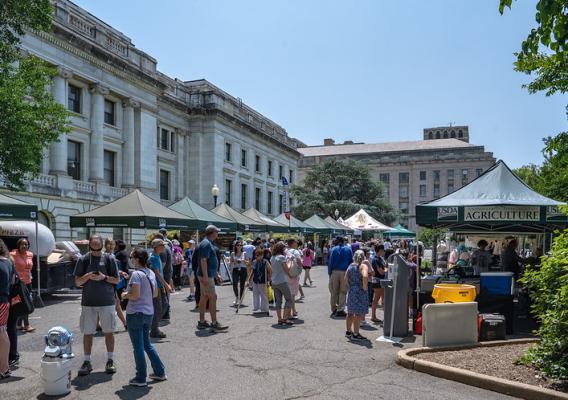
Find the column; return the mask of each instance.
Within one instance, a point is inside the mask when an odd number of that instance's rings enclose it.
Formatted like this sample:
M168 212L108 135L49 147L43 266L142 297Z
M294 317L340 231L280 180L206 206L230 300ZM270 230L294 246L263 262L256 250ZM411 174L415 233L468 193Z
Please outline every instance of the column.
M50 167L50 174L59 175L67 175L67 134L61 134L59 137L59 141L51 143L49 151ZM58 73L53 80L52 90L55 101L63 105L67 109L67 79L71 78L72 74L69 70L60 67L58 69Z
M188 131L184 138L184 152L183 156L184 164L184 173L185 183L184 192L184 196L189 195L190 191L191 184L190 175L191 170L190 163L190 155L189 151L190 147L190 134Z
M176 175L176 200L181 199L185 196L184 187L184 177L185 179L184 170L185 142L185 133L180 129L176 129L175 133L176 157L177 168Z
M90 168L89 175L89 180L92 182L100 182L104 180L104 138L103 134L104 128L104 96L109 93L109 89L99 84L95 84L90 88L91 98L91 130L89 164Z
M132 99L129 99L122 103L124 109L123 116L123 135L122 158L122 187L127 188L133 188L135 185L135 108L139 108L140 104Z

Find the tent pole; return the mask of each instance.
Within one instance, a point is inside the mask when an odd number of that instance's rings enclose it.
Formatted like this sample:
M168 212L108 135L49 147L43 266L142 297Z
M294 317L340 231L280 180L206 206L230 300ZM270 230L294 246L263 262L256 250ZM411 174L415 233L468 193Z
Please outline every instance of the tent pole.
M35 225L35 249L36 253L37 271L37 277L38 281L37 286L37 294L40 304L44 305L43 304L41 296L41 273L39 247L38 223L38 221L36 218Z

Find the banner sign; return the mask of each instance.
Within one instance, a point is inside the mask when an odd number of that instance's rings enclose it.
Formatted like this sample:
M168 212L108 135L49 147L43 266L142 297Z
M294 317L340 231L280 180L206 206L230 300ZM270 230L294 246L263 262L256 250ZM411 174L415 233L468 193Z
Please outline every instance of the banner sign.
M546 211L546 219L547 221L552 220L564 219L566 218L566 214L562 211L560 207L556 206L547 206Z
M438 207L437 210L437 219L438 221L442 221L457 222L458 218L458 207Z
M479 221L531 221L536 222L540 221L540 206L480 206L478 207L464 207L464 221L468 221L472 222Z
M289 204L288 183L287 179L284 177L282 177L283 192L282 203L283 201L282 208L286 219L290 220L291 215L290 210Z

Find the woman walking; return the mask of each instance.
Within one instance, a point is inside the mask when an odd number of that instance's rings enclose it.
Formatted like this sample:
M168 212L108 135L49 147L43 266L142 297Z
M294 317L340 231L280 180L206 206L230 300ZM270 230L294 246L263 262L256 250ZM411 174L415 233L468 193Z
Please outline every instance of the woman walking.
M308 287L307 281L309 281L309 286L313 285L313 282L310 276L310 271L312 267L315 255L314 251L311 244L309 242L302 252L302 257L303 255L302 261L304 272L304 281L303 286Z
M267 289L267 283L270 279L272 272L270 262L264 258L264 251L261 249L255 249L255 259L253 262L253 271L251 275L253 291L253 313L260 312L265 313L269 312Z
M20 279L27 287L31 294L32 286L31 287L32 280L32 276L31 272L33 267L33 253L29 251L29 244L28 240L24 238L20 238L16 244L16 249L9 253L15 265L15 269ZM28 333L36 331L29 323L28 314L18 319L17 324L17 329Z
M233 290L235 297L233 304L234 306L238 306L242 297L244 292L247 279L247 267L245 261L245 252L243 249L243 245L241 241L236 241L232 252L230 256L230 263L232 271L232 278Z
M290 325L294 324L289 320L291 314L292 300L292 296L288 285L288 281L290 266L289 262L284 254L286 245L282 242L278 242L275 246L274 252L270 262L272 269L272 286L274 293L278 321L278 325ZM283 296L285 300L284 310L282 313L282 300Z
M345 279L348 287L347 302L347 306L346 331L345 336L352 340L367 340L361 335L359 330L361 322L365 317L368 311L368 296L367 292L368 280L368 267L364 264L365 258L363 250L356 250L354 257L354 262L350 264L345 274Z
M10 345L10 340L8 336L7 329L8 320L10 305L10 289L15 279L14 269L13 264L9 257L8 249L4 242L0 238L0 381L10 377L9 361Z
M154 272L147 267L149 255L145 250L139 248L132 251L131 258L135 269L129 281L127 290L122 297L129 300L126 311L129 335L132 343L136 370L136 376L128 382L133 386L147 386L147 366L144 352L148 355L153 371L149 378L156 381L163 381L167 379L164 366L156 350L150 341L149 335L154 312L153 299L158 295L156 278Z

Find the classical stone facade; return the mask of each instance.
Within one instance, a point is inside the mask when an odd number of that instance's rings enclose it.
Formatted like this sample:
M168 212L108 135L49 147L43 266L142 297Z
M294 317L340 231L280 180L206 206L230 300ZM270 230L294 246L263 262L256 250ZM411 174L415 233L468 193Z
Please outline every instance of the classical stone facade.
M70 111L71 133L62 136L45 153L41 176L28 183L26 191L14 196L39 205L42 222L50 226L59 240L82 238L87 232L83 230L69 230L69 216L116 199L136 187L167 205L187 195L208 208L214 207L210 188L216 183L220 189L219 202L227 201L237 208L255 206L261 211L273 215L278 215L279 183L277 177L281 167L283 175L295 177L300 154L297 149L302 143L290 137L282 127L205 80L186 82L166 76L157 70L157 60L136 48L128 37L67 0L54 0L55 14L51 33L29 32L22 38L22 49L45 60L59 69L51 89L56 100ZM113 235L121 236L120 230L114 230ZM244 153L245 163L240 162Z
M430 139L425 129L425 141L405 141L373 144L355 143L349 141L345 144L337 144L331 139L325 139L325 146L312 146L299 149L303 156L299 163L300 181L304 179L308 171L315 165L332 158L343 160L355 160L363 162L369 166L372 176L384 185L386 197L394 208L399 211L401 216L399 221L413 230L417 229L415 218L415 206L420 203L444 196L460 188L489 168L496 161L491 152L486 152L483 146L476 146L465 141L465 135L458 139ZM469 131L466 126L461 132L466 132L469 141Z

